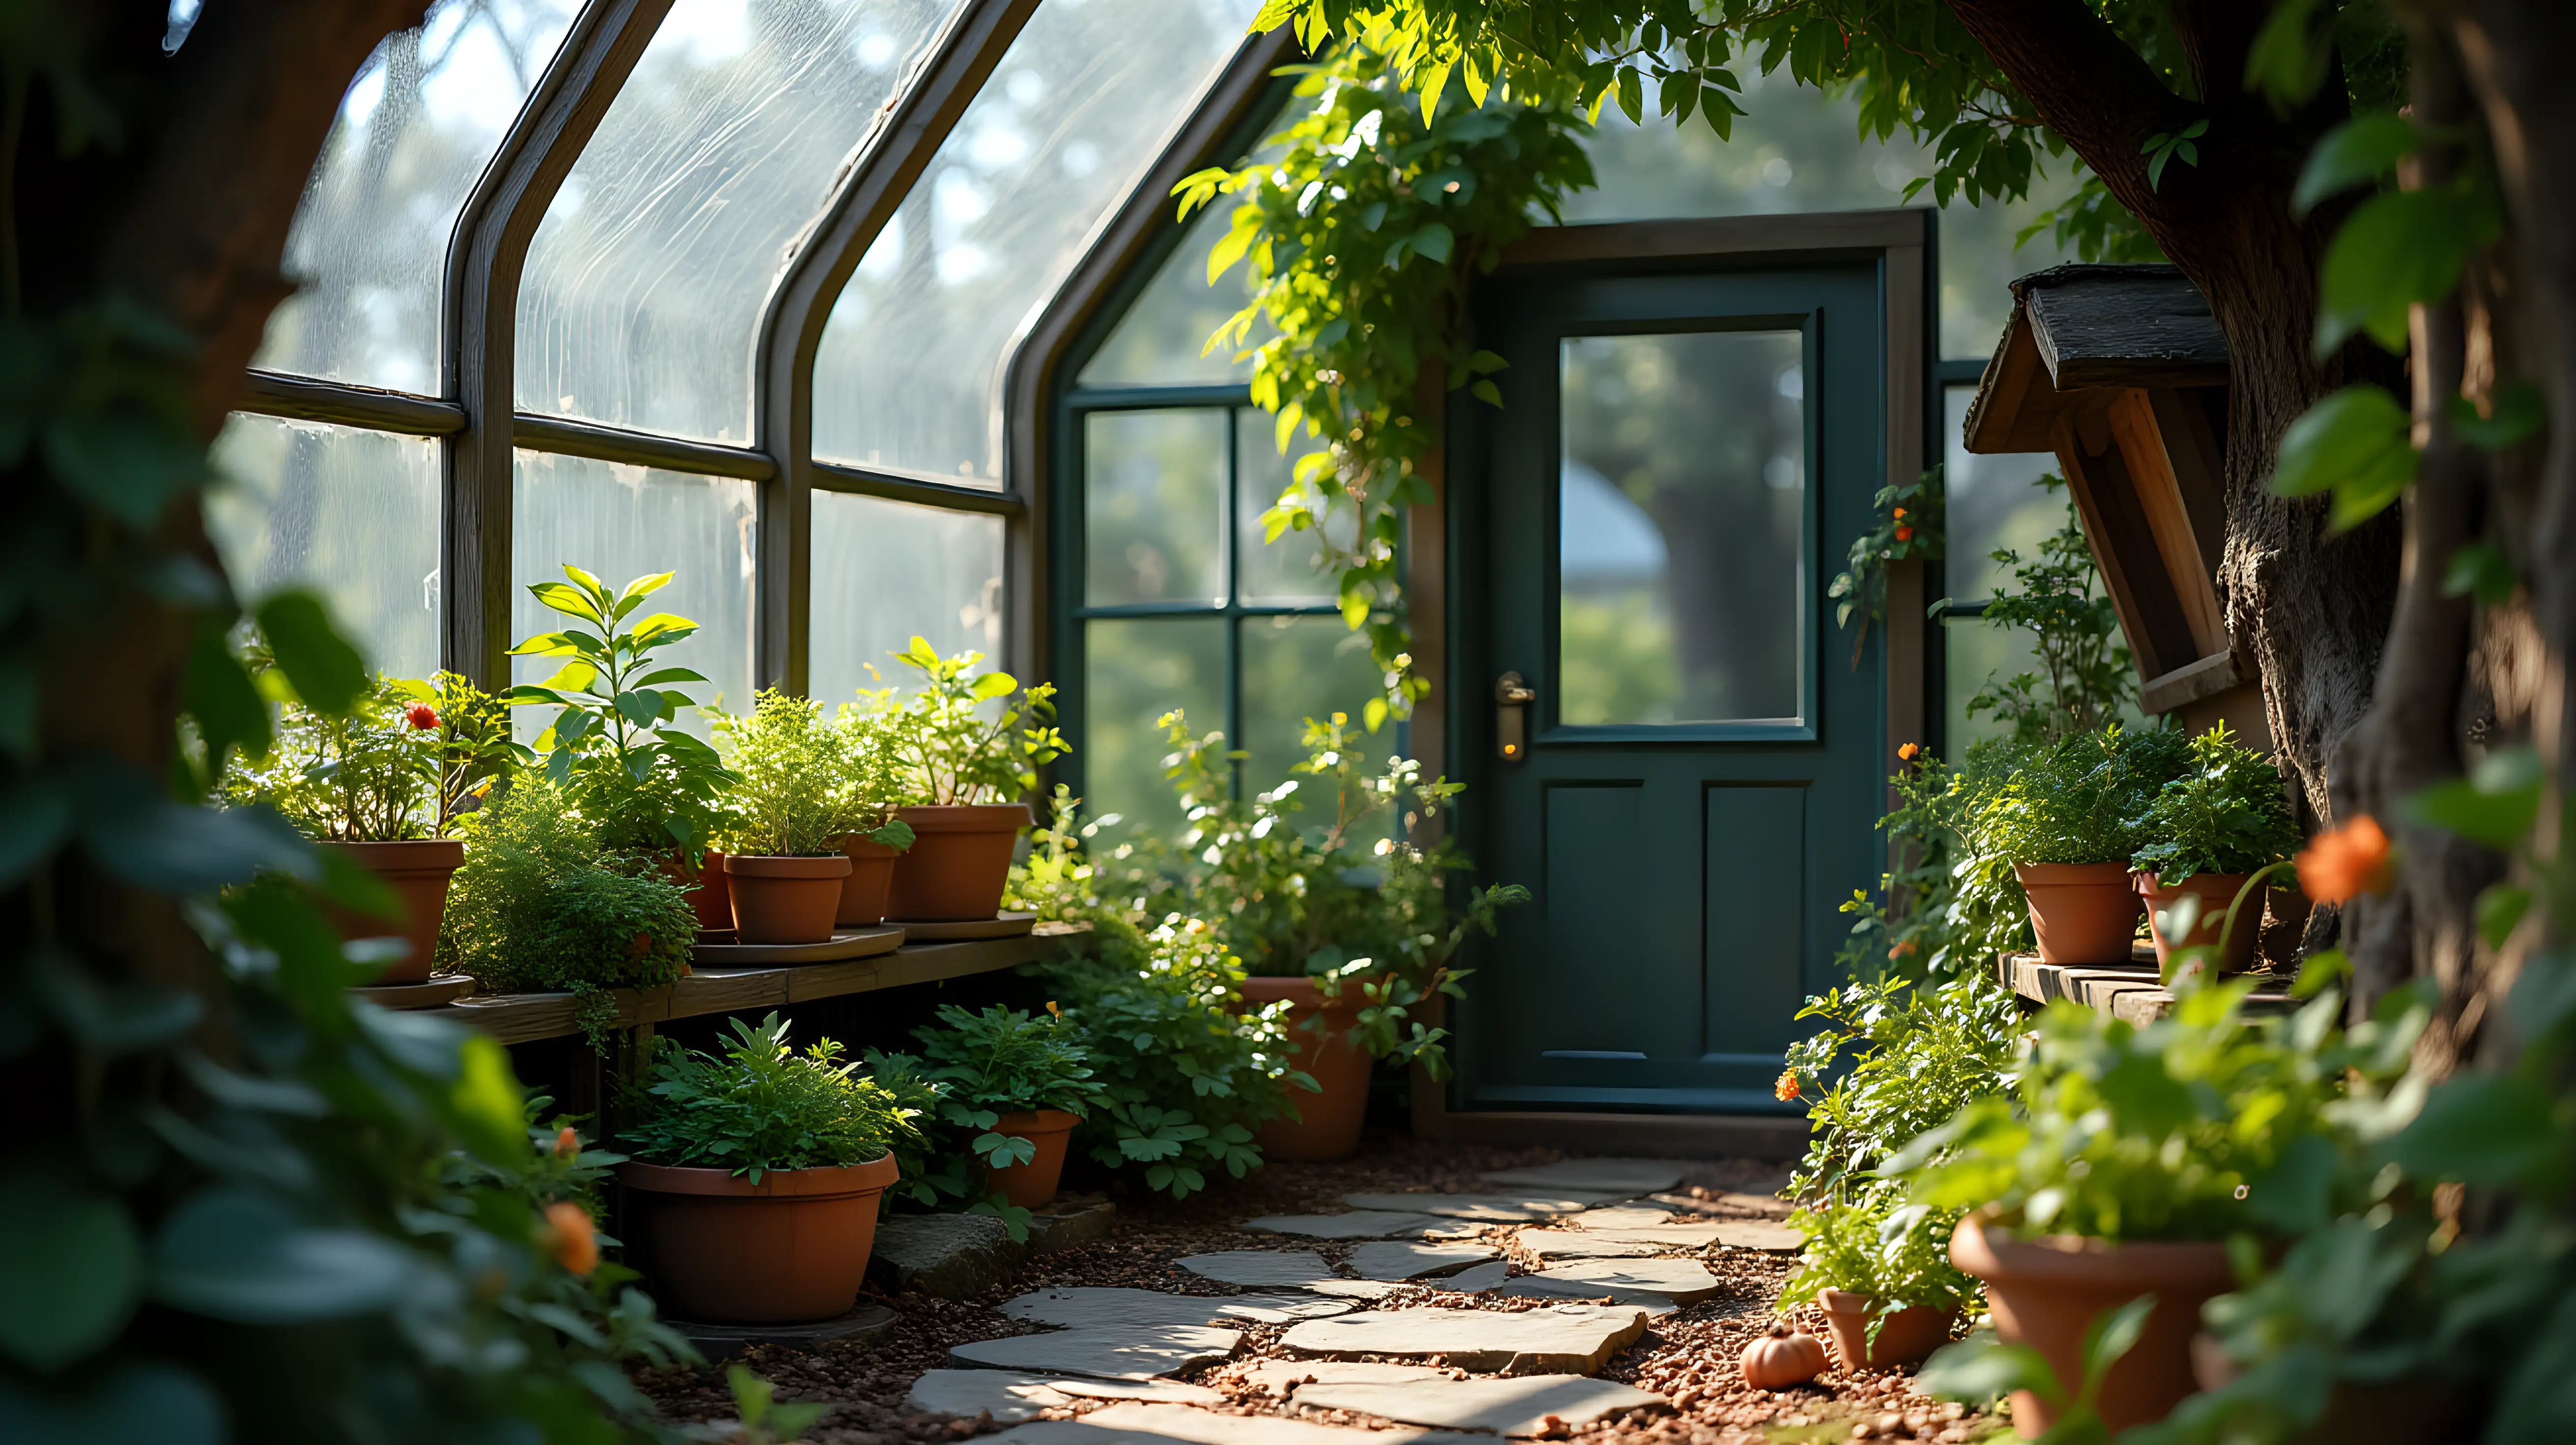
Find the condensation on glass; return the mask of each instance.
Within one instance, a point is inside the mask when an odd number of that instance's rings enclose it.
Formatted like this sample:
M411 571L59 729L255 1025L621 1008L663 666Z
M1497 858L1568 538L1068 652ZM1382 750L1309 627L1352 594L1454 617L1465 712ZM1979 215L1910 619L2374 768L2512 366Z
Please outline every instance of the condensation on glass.
M647 431L742 443L752 438L753 351L765 298L797 238L819 213L845 160L950 9L947 0L682 0L674 6L556 196L531 245L518 305L516 404L526 411L567 415Z
M1169 837L1182 816L1162 769L1169 750L1157 720L1170 711L1181 710L1193 736L1226 729L1228 618L1211 615L1093 620L1086 624L1082 769L1087 814L1096 818L1114 814L1138 827Z
M1085 432L1085 601L1092 605L1189 601L1223 606L1226 589L1220 510L1227 479L1227 413L1222 408L1092 412Z
M369 667L400 676L424 677L439 666L441 477L437 443L426 439L236 412L216 439L211 460L219 479L206 495L206 524L237 593L249 604L289 586L309 589L324 599L336 623L358 644Z
M699 703L747 712L752 704L756 484L520 449L515 455L511 622L514 640L566 625L526 591L532 583L562 580L564 565L579 566L616 591L635 578L665 571L675 574L646 609L677 614L697 622L699 632L655 654L658 661L699 670L713 683L691 688ZM563 664L559 657L514 657L511 682L537 683ZM522 709L516 729L525 741L551 722L552 708ZM704 713L682 712L680 721L690 732L706 735Z
M1806 489L1803 342L1797 330L1760 330L1575 337L1562 341L1557 722L1568 725L1800 722L1804 698Z
M464 204L539 76L551 61L579 7L578 0L438 0L421 26L389 35L353 79L298 209L287 243L285 269L301 288L272 314L255 365L291 373L424 394L441 392L443 281L451 235Z
M919 634L946 656L969 650L996 657L1001 650L1004 606L1004 528L999 517L923 507L873 497L818 491L812 497L813 539L809 610L809 695L829 704L853 701L858 691L918 684L918 674L890 658Z
M1250 0L1051 0L1038 9L837 298L821 341L814 377L816 454L824 459L996 488L1004 475L1002 389L1011 346L1076 263L1101 220L1133 187L1243 38L1257 6Z

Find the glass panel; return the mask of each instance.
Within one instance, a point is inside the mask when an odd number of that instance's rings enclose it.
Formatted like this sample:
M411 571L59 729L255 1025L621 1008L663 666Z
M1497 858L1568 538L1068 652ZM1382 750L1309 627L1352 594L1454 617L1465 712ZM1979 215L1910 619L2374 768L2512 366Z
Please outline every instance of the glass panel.
M944 656L971 649L998 660L1002 645L1004 529L999 517L924 507L867 496L817 491L812 496L813 570L810 593L810 695L829 703L849 701L858 689L914 685L918 674L888 659L915 635L925 636Z
M238 593L248 602L290 585L310 588L327 600L334 620L360 647L370 667L401 676L424 677L439 666L441 620L439 586L442 480L438 444L431 440L236 412L216 439L211 460L222 480L206 496L207 527Z
M1371 660L1365 633L1351 631L1339 616L1267 616L1242 619L1241 643L1243 748L1251 754L1242 767L1241 784L1247 793L1268 790L1292 776L1289 768L1307 756L1302 739L1307 718L1322 720L1339 710L1359 729L1366 702L1381 695L1380 676ZM1366 737L1365 752L1374 768L1395 752L1396 728L1391 724Z
M2048 453L1971 454L1963 447L1964 424L1975 386L1961 385L1945 387L1946 484L1947 530L1944 563L1949 598L1962 603L1984 600L2009 580L2009 571L1990 558L1997 548L2013 548L2026 560L2036 559L2038 543L2066 525L2068 496L2036 485L2040 477L2056 472L2056 458Z
M1000 395L1011 344L1072 268L1104 213L1125 196L1242 38L1257 5L1249 0L1049 0L1033 16L835 303L815 367L815 451L825 458L997 488L1003 467Z
M420 27L388 36L353 80L302 199L287 243L285 269L303 288L273 312L255 365L293 373L427 394L441 391L441 292L450 238L462 207L578 11L578 0L438 0Z
M752 699L756 485L746 480L706 477L524 450L515 455L512 621L513 640L560 626L558 619L525 591L529 583L561 579L563 563L582 567L613 589L646 575L670 570L677 575L653 597L652 610L676 613L699 623L698 633L657 653L657 658L704 673L714 685L695 687L699 703L747 711ZM561 665L560 658L513 658L512 681L537 683ZM523 709L517 728L524 741L541 732L553 709ZM680 720L691 732L706 735L702 712L682 712Z
M1085 516L1086 601L1095 605L1188 600L1223 606L1222 539L1219 512L1226 474L1226 412L1202 409L1095 413L1086 423Z
M1321 548L1316 530L1284 531L1276 541L1267 541L1262 517L1294 484L1292 455L1282 455L1275 447L1273 417L1249 408L1237 410L1237 464L1238 596L1245 602L1272 605L1330 603L1336 596L1336 579L1320 570ZM1331 525L1335 540L1347 545L1353 531L1346 510ZM1320 496L1311 485L1301 488L1310 505L1320 505ZM1300 438L1292 443L1292 451L1301 455L1308 448Z
M1987 686L2026 672L2044 675L2032 647L2032 638L2026 629L1994 627L1975 617L1945 617L1947 705L1946 755L1954 762L1964 757L1969 746L1980 740L2008 735L2011 729L1990 710L1969 716L1968 703Z
M1804 452L1802 337L1795 331L1741 331L1569 338L1561 343L1562 433L1558 719L1564 724L1796 721L1802 709Z
M1154 832L1171 835L1182 819L1163 770L1167 748L1155 719L1175 708L1185 709L1189 726L1199 734L1224 729L1226 705L1226 620L1204 617L1093 620L1086 625L1085 725L1080 762L1088 816L1097 819L1116 814Z
M1237 201L1222 197L1190 218L1186 234L1078 377L1081 386L1106 386L1248 382L1251 362L1230 360L1239 351L1260 345L1276 333L1264 320L1258 320L1241 345L1228 345L1203 356L1202 350L1217 327L1241 308L1248 296L1250 268L1240 261L1210 286L1205 267L1215 244L1228 233Z
M1855 139L1859 122L1858 99L1799 86L1782 73L1764 76L1746 70L1743 103L1748 114L1735 118L1731 140L1721 140L1698 118L1680 126L1652 116L1642 128L1605 106L1588 147L1600 185L1570 197L1564 219L1576 222L1882 208L1904 205L1903 188L1932 171L1931 153L1900 134L1889 140ZM1992 353L2011 305L2006 281L2067 259L2044 234L2016 251L2014 235L2073 188L2064 170L2033 179L2032 200L1975 207L1959 201L1944 209L1940 219L1941 355L1980 356Z
M644 430L739 442L752 437L752 352L765 296L792 243L822 207L838 169L951 6L944 0L679 0L564 183L531 244L519 306L517 402L524 410L567 414Z

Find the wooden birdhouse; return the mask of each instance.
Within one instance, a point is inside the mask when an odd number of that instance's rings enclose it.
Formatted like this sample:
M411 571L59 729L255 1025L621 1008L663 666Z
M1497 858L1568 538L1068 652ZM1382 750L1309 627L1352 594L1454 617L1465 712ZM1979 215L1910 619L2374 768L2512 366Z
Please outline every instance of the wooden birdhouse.
M2101 264L2055 266L2012 282L2015 304L2002 341L1985 371L1965 423L1965 449L1973 454L2043 452L2056 455L2139 672L2141 708L2150 716L2170 713L2196 732L2224 718L2249 746L2269 746L2256 667L2231 640L2214 584L2224 536L2223 469L2230 372L2225 338L2199 291L2171 265Z

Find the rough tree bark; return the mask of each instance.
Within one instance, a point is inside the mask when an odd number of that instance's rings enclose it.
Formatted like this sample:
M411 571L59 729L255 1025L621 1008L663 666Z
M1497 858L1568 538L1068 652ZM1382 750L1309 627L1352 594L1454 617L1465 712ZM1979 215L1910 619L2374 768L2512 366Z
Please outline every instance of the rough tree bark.
M2348 114L2340 75L2330 76L2315 102L2284 118L2242 86L2247 50L2267 7L2216 0L2173 0L2172 17L2198 100L2174 94L2099 15L2077 0L1949 0L1950 7L2046 125L2074 150L2208 300L2229 341L2233 380L2226 462L2227 544L2219 581L2231 631L2261 666L2269 725L2313 826L2333 818L2328 776L2336 745L2358 722L2367 704L2395 592L2400 536L2391 516L2340 537L2328 536L2323 502L2279 500L2265 489L2282 432L2319 397L2355 379L2394 380L2396 367L2353 346L2319 364L2311 355L2319 262L2343 210L2328 206L2299 219L2288 204L2301 164L2317 138ZM2174 162L2150 185L2145 148L2152 135L2178 133L2196 120L2208 120L2196 166Z

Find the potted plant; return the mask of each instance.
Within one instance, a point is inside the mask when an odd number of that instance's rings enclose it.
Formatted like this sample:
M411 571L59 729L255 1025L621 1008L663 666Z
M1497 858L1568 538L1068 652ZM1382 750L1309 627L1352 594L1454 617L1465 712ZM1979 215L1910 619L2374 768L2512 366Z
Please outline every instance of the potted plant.
M465 844L457 835L462 817L495 782L506 780L524 752L509 741L505 707L453 673L425 681L377 676L344 713L332 714L304 705L261 647L253 646L250 659L257 685L279 704L272 744L265 758L240 758L226 772L222 789L230 803L270 806L309 837L380 878L390 890L386 909L364 913L328 904L326 910L349 940L380 935L392 924L405 949L376 979L383 984L418 983L432 976L438 934L454 875L465 860Z
M1419 1062L1436 1080L1448 1077L1443 1030L1413 1016L1433 997L1461 998L1467 972L1449 964L1471 929L1493 932L1500 909L1528 899L1528 890L1511 884L1470 891L1467 908L1454 916L1448 904L1448 878L1473 864L1447 837L1426 848L1399 834L1434 822L1461 786L1422 779L1417 761L1395 757L1379 772L1365 766L1366 744L1344 713L1305 724L1308 755L1279 786L1246 800L1232 797L1223 734L1193 737L1182 712L1161 718L1173 756L1170 770L1190 827L1174 846L1150 839L1136 852L1153 893L1148 913L1205 917L1249 975L1239 988L1245 1004L1283 1013L1294 1050L1288 1065L1311 1078L1317 1089L1291 1095L1290 1112L1260 1125L1263 1152L1290 1161L1338 1159L1356 1149L1374 1061Z
M2344 1043L2333 1027L2342 1005L2330 989L2292 1019L2245 1020L2240 1013L2247 982L2185 984L2171 1015L2141 1029L2064 1000L2045 1010L2010 1091L1980 1098L1889 1160L1885 1173L1911 1179L1911 1201L1937 1209L1967 1209L1952 1238L1950 1261L1983 1281L1999 1337L2034 1349L2061 1382L2084 1379L2085 1337L2097 1319L2146 1295L2155 1297L2132 1347L2109 1369L2092 1404L2111 1432L2160 1419L2194 1389L2190 1344L2203 1303L2236 1284L2227 1241L2278 1239L2322 1202L2311 1196L2348 1188L2368 1171L2338 1171L2335 1160L2364 1153L2348 1113L2337 1110L2347 1074L2402 1070L2405 1053ZM2033 1389L2014 1392L2014 1421L2026 1436L2047 1429L2058 1408Z
M467 818L470 849L455 881L438 947L441 963L473 975L484 992L570 992L578 996L576 1019L597 1048L620 1019L615 990L666 985L687 974L697 921L687 896L662 867L666 853L620 853L601 846L597 825L573 806L569 793L538 772L528 772Z
M852 1308L872 1249L880 1194L898 1181L893 1147L914 1133L910 1113L852 1064L838 1063L839 1045L826 1038L799 1053L788 1044L788 1027L774 1011L757 1026L734 1018L719 1057L661 1039L646 1078L629 1092L633 1121L620 1134L632 1158L618 1169L657 1296L675 1316L701 1322L780 1323L831 1318Z
M849 831L843 836L843 850L853 865L844 883L835 924L844 927L865 927L883 922L888 913L896 862L914 842L913 829L896 813L904 798L901 725L896 717L843 704L833 722L834 750Z
M2242 972L2251 962L2262 913L2262 896L2248 898L2252 916L2226 922L2250 875L2288 858L2301 841L2279 770L2269 759L2235 744L2224 723L2190 741L2187 771L2162 785L2129 828L2145 841L2132 855L2138 889L2150 910L2154 943L2161 968L2170 974L2172 955L2183 947L2222 946L2222 972ZM2173 903L2187 895L2197 900L2187 927L2173 914L2171 931L2164 922Z
M984 654L970 651L944 658L921 636L896 658L922 674L920 690L904 698L892 688L875 695L876 710L889 714L908 805L895 810L915 838L893 869L888 916L900 920L969 922L997 916L1019 833L1033 822L1029 808L1018 798L1037 783L1037 769L1070 750L1053 723L1052 684L1039 683L1024 690L1009 673L975 671Z
M1833 1199L1793 1214L1790 1221L1806 1240L1798 1264L1780 1289L1780 1308L1812 1299L1825 1310L1836 1354L1846 1371L1884 1370L1921 1361L1948 1340L1961 1313L1976 1297L1978 1284L1949 1260L1946 1248L1958 1214L1904 1203L1899 1191L1880 1184L1851 1200Z
M2128 873L2138 841L2129 823L2156 789L2181 771L2184 744L2179 734L2159 729L2128 730L2115 725L2099 733L2081 733L2032 749L1980 809L1977 825L1982 849L2009 859L2026 894L2039 954L2049 964L2127 963L2141 905Z
M659 664L654 654L695 634L697 623L667 611L635 616L675 575L668 572L637 578L613 594L595 575L566 564L566 582L533 583L528 589L541 604L569 621L561 630L533 635L512 648L512 655L565 658L558 670L538 684L513 686L506 696L513 706L555 706L560 710L535 742L551 782L566 789L610 852L654 855L676 883L690 891L703 928L731 927L720 864L708 854L726 818L725 794L731 780L714 749L678 726L679 713L699 705L684 687L709 681L693 669Z
M852 861L843 848L853 817L840 756L840 737L814 701L764 689L748 715L718 714L713 728L735 781L729 795L734 812L722 863L731 897L737 938L746 944L797 944L827 941L832 935Z
M977 1131L968 1148L983 1170L985 1187L1013 1207L1036 1210L1056 1195L1071 1132L1099 1099L1086 1051L1053 1004L1043 1017L994 1005L975 1015L950 1004L937 1010L938 1024L914 1030L928 1065L922 1076L944 1086L940 1114L948 1124Z

